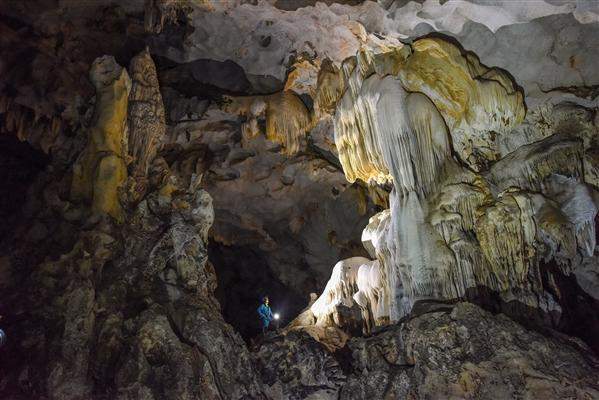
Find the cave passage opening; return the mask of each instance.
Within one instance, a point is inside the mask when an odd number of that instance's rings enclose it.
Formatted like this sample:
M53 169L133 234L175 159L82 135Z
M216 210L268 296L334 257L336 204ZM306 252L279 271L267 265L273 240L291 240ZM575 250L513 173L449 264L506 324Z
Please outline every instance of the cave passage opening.
M283 327L299 314L308 305L308 295L303 295L283 283L273 274L268 265L267 255L254 247L246 246L225 245L211 240L208 247L209 260L213 265L217 276L218 284L215 294L221 306L221 311L225 321L234 327L248 343L261 333L261 325L257 312L263 296L268 295L273 313L278 313L280 317L279 326Z

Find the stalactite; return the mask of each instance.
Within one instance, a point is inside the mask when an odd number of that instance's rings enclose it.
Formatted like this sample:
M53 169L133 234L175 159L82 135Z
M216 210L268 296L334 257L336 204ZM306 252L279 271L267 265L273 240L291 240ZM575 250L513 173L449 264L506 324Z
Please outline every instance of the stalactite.
M282 145L282 152L289 155L297 153L300 149L307 132L312 127L312 116L300 98L291 91L282 91L271 95L244 97L226 97L223 107L226 111L245 116L247 120L242 127L245 139L250 139L260 134L259 119L266 119L266 129L263 133L267 139Z
M536 265L537 257L535 246L536 230L536 225L533 218L534 210L531 198L525 193L517 191L509 191L500 195L497 202L481 210L482 215L477 219L477 235L486 258L491 266L494 279L491 288L500 291L520 286L527 276L529 269Z
M336 104L343 94L345 90L345 84L343 75L340 69L333 64L329 59L325 59L318 74L316 94L314 99L316 117L320 117L325 114L334 114Z
M582 142L575 138L564 135L553 135L541 141L524 146L506 156L492 166L485 177L500 190L504 190L512 186L534 191L544 191L546 180L550 175L557 174L578 179L583 179L582 163L583 153Z
M281 144L286 154L295 154L300 150L301 142L304 138L306 133L311 127L311 117L306 107L300 98L291 91L283 91L278 93L265 97L266 107L266 135L267 139Z
M406 90L421 92L431 99L449 127L455 151L476 170L481 170L488 160L496 160L498 153L493 135L488 134L491 130L497 134L507 134L509 129L524 119L525 111L523 96L505 72L497 69L490 69L482 65L476 56L470 53L464 53L456 46L440 38L426 38L414 42L412 46L413 52L401 69L398 76ZM482 154L483 159L471 158L474 150Z

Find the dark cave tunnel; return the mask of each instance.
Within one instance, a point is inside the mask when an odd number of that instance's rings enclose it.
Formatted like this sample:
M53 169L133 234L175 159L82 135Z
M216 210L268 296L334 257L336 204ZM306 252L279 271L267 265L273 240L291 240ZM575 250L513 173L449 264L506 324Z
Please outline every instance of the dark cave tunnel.
M307 306L309 295L303 296L279 281L269 268L266 255L260 253L260 251L248 246L227 246L211 240L208 247L209 260L213 264L217 276L218 284L215 294L221 306L221 311L226 322L233 326L247 342L261 333L261 326L257 314L257 310L264 295L268 295L273 313L279 313L281 317L279 323L281 328L287 324Z
M9 134L2 134L0 137L0 180L3 186L3 192L0 198L0 217L3 222L0 226L0 243L4 243L9 238L19 221L22 207L26 200L28 190L38 173L45 168L49 161L49 157L40 151L34 148L26 142L20 141L15 135Z

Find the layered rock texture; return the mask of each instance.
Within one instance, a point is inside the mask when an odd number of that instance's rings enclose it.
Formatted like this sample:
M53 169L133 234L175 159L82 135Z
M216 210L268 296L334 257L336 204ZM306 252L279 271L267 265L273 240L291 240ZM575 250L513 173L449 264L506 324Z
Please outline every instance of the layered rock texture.
M181 0L24 2L8 0L0 5L0 161L6 189L0 205L4 223L0 233L0 326L9 337L0 351L0 399L92 399L408 399L599 398L599 265L596 253L599 173L599 72L599 7L586 1L341 1L282 0L243 2ZM285 328L260 336L255 308L267 293Z

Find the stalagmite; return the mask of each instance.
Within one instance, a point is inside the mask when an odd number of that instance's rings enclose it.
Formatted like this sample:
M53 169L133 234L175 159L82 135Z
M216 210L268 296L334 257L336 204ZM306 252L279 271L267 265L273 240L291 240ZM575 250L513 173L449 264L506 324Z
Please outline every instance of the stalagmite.
M387 283L382 269L378 260L376 260L363 264L359 267L357 279L357 286L358 290L352 297L362 310L362 317L366 324L367 332L370 332L374 324L389 318L388 305Z
M155 66L147 48L132 59L129 69L132 79L132 86L129 98L128 121L128 151L133 159L133 175L139 178L147 175L149 166L156 153L160 141L165 133L165 112Z
M338 306L343 305L351 308L352 302L352 295L356 292L358 273L361 266L371 261L363 257L354 257L345 260L339 261L333 268L332 274L321 296L314 302L310 308L316 320L316 324L326 325L331 323Z
M125 130L127 117L128 97L131 86L131 82L126 70L117 64L113 57L105 56L95 60L90 72L90 78L96 89L96 104L93 125L90 129L87 146L73 168L73 175L71 195L74 200L91 202L93 211L108 214L118 220L123 220L123 211L119 202L118 189L125 182L127 175L125 160L126 152L125 147L126 137Z

